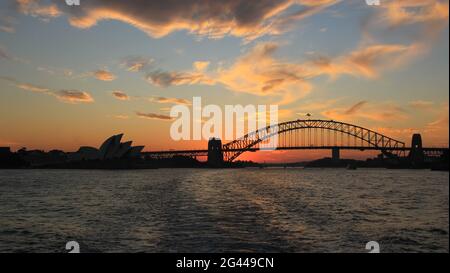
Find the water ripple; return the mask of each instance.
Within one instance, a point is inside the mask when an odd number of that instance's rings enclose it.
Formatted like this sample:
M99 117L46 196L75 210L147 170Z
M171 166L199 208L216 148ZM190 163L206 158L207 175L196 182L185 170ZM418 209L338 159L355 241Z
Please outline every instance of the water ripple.
M364 252L366 241L379 241L383 252L448 252L449 235L448 216L448 172L433 172L422 170L393 170L289 169L243 169L231 170L197 169L175 169L116 171L68 170L0 170L0 252L64 252L65 241L78 240L83 252Z

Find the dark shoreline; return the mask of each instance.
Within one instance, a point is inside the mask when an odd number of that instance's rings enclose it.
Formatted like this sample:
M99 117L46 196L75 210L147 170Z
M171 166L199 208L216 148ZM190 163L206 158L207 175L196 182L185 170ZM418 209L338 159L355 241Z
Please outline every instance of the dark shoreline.
M88 161L82 162L70 163L52 164L36 166L0 166L0 170L5 169L28 170L42 169L63 170L136 170L159 169L230 169L253 168L257 169L276 168L282 168L286 169L293 168L316 169L347 169L351 170L362 169L388 169L416 170L425 169L435 171L449 171L448 165L440 165L415 167L404 165L373 165L367 164L363 161L347 160L340 160L343 162L336 162L328 164L323 164L323 159L308 162L290 163L270 163L270 164L250 162L236 162L225 164L220 167L211 167L205 162L198 161L193 164L164 164L152 162L100 162L96 161L92 162Z

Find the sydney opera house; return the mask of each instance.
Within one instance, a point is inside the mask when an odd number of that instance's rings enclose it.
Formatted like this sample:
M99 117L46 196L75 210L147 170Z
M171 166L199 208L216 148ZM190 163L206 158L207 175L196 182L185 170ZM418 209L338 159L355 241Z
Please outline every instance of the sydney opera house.
M93 147L85 146L80 147L78 151L73 153L68 153L68 161L100 160L125 159L140 158L144 146L131 146L132 142L133 141L121 142L123 134L117 134L119 135L114 135L109 138L101 145L99 149Z

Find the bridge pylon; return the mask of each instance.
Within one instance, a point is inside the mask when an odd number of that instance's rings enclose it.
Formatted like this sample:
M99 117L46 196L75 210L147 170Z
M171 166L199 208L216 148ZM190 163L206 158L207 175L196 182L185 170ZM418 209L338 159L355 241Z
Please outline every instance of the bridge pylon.
M423 150L422 139L420 134L413 134L411 144L411 148L410 152L408 156L410 161L412 165L418 167L424 163L424 161L425 155Z
M207 160L208 166L213 167L222 167L224 162L223 155L222 147L222 143L220 139L216 138L211 138L208 142L208 151Z
M336 162L340 160L340 149L337 147L333 147L332 150L332 159L335 163Z

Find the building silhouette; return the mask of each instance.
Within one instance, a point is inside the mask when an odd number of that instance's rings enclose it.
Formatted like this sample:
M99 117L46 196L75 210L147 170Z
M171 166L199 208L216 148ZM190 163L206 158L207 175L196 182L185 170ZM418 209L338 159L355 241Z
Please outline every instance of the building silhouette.
M105 140L98 149L94 147L84 146L80 147L77 152L68 154L68 161L69 161L97 160L127 159L139 158L143 157L141 153L145 146L132 146L132 141L121 142L123 134L117 134L119 135L114 135Z

